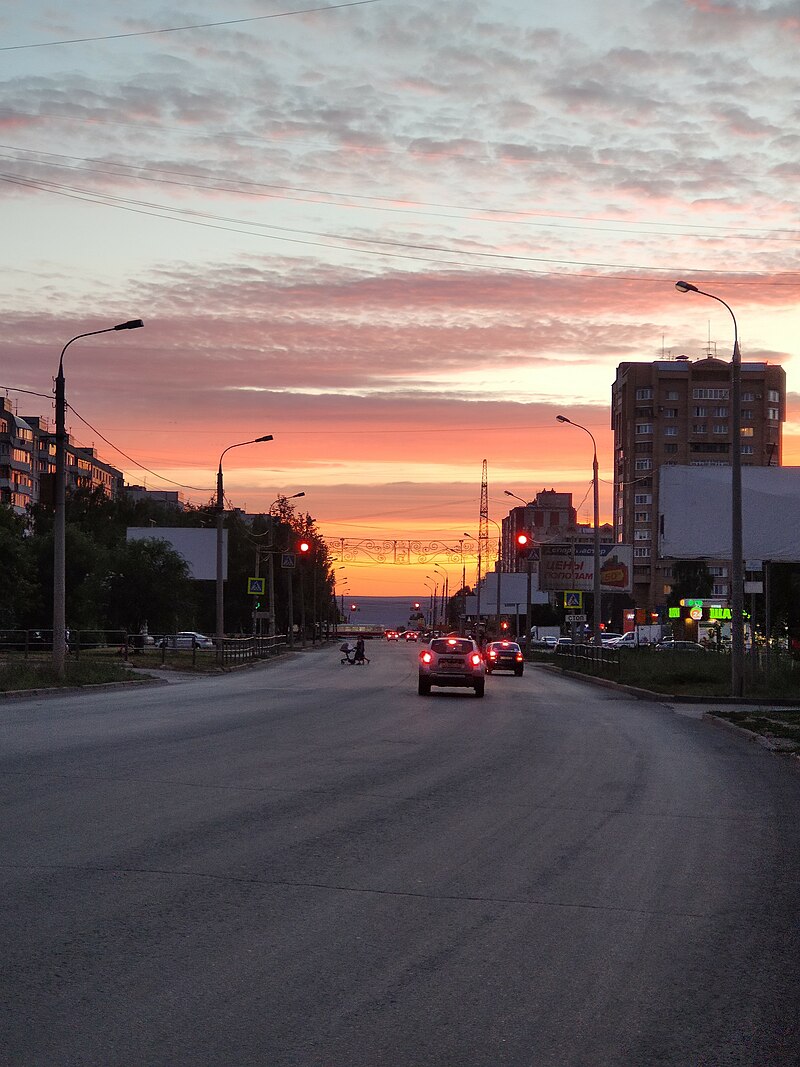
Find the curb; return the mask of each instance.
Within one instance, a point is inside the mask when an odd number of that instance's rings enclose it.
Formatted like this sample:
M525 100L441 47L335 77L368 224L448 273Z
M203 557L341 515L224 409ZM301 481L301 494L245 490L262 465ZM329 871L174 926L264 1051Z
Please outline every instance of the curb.
M120 682L100 683L81 686L55 686L42 688L4 691L0 692L0 699L19 699L27 697L41 697L67 695L73 695L77 693L111 691L132 686L167 685L167 681L157 678L140 678Z

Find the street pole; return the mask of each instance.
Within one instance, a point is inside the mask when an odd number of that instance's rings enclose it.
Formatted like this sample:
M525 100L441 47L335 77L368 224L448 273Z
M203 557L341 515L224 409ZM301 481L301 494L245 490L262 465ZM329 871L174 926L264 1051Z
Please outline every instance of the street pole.
M66 408L63 362L65 351L75 341L81 338L117 331L141 328L145 325L141 319L135 319L108 328L79 334L69 340L62 349L55 384L55 421L56 425L55 446L54 538L52 661L54 672L60 679L64 676L67 647L66 632L66 552L65 545L66 523L65 519L66 501Z
M734 341L731 364L732 445L731 460L731 615L731 694L734 699L742 698L744 691L744 572L741 457L741 356L738 339L738 325L733 311L725 301L711 293L705 292L688 282L678 281L675 286L681 293L693 292L721 303L730 313L734 328Z
M557 421L571 425L583 430L591 439L593 446L593 523L594 527L593 536L593 645L602 646L601 629L602 616L601 607L600 543L599 514L599 482L597 448L594 436L588 428L577 423L562 415L556 415Z
M223 473L222 460L226 453L232 449L256 443L266 442L273 440L272 435L266 435L258 438L231 445L224 449L220 456L217 475L216 496L216 647L216 662L220 667L223 662L224 630L224 592L223 541L224 507Z

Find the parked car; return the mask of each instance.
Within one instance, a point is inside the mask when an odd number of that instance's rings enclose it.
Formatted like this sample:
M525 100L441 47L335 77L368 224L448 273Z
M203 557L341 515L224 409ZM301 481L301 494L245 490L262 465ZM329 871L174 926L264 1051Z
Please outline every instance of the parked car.
M160 645L163 647L175 649L190 649L195 648L203 650L210 650L215 648L213 640L204 634L197 632L184 631L173 635L165 635L162 639Z
M517 676L522 676L524 669L524 658L521 648L516 642L508 640L492 641L486 646L484 655L487 675L497 670L511 670Z
M554 652L557 653L563 650L568 650L572 647L573 643L572 639L567 637L558 638L554 646Z
M696 652L704 652L707 650L699 643L687 640L672 640L670 639L659 642L653 646L656 651Z
M623 635L615 632L603 631L601 634L601 642L604 646L621 639Z
M430 695L432 686L449 687L464 687L474 689L476 697L484 697L486 666L478 646L472 638L450 636L432 640L427 648L420 651L418 689L419 695Z

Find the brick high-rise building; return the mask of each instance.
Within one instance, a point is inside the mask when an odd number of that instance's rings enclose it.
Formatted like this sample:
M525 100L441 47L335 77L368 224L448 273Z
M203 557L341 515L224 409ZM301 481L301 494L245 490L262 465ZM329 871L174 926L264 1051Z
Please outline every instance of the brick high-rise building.
M694 361L685 356L648 363L621 363L612 387L612 427L614 435L614 525L616 541L634 545L633 595L638 606L652 611L665 605L673 574L672 562L658 558L658 472L663 465L731 465L730 363L710 356ZM759 362L741 363L741 465L781 466L782 450L781 428L785 418L785 372L780 366ZM724 599L730 596L730 560L707 560L714 582L714 595Z

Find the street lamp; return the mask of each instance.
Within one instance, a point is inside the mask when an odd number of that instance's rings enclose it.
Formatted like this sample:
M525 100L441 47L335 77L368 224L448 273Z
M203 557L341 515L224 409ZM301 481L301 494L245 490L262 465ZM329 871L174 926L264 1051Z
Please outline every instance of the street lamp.
M581 429L588 434L592 441L593 447L593 520L594 527L593 548L594 563L593 570L593 642L597 647L602 646L601 631L601 622L602 618L601 607L600 556L599 501L599 486L597 448L594 436L586 427L576 423L562 415L556 415L557 421L571 425Z
M476 637L480 638L481 614L481 541L480 535L475 539L477 542L477 553L476 608ZM465 532L463 537L471 539L471 535Z
M53 639L52 650L54 671L59 678L64 676L67 645L66 638L66 572L65 549L66 465L66 417L65 380L63 370L63 358L68 347L78 339L110 332L141 328L145 325L141 319L135 319L107 328L76 335L65 344L61 352L57 376L55 380L55 419L56 423L55 452L54 540L53 611Z
M216 522L216 661L220 666L223 658L224 628L224 595L223 572L223 530L224 508L223 476L222 459L227 452L234 448L273 440L272 435L266 435L258 438L234 444L224 449L220 456L217 477Z
M524 505L528 506L530 502L525 500L525 499L510 491L504 489L504 495L514 498L521 501Z
M734 341L731 365L732 444L731 467L732 472L731 491L731 692L734 699L743 697L744 639L744 584L741 458L741 355L739 347L737 321L731 308L724 300L681 279L674 286L682 293L693 292L721 303L729 312L733 321Z
M498 531L498 554L496 576L497 576L496 605L496 615L495 624L499 633L500 626L501 587L502 565L503 561L502 556L502 530L500 526L496 521L489 518L488 521L497 527Z
M443 591L441 609L441 620L443 628L447 628L447 616L449 604L449 571L442 565L434 562L434 569L438 569L444 577ZM435 629L439 620L435 620L434 625Z
M430 619L430 628L433 629L435 625L435 619L437 614L438 602L438 592L440 577L439 575L430 576L426 574L426 578L434 583L434 589L432 607Z

